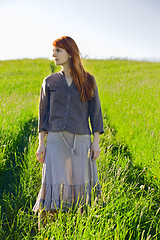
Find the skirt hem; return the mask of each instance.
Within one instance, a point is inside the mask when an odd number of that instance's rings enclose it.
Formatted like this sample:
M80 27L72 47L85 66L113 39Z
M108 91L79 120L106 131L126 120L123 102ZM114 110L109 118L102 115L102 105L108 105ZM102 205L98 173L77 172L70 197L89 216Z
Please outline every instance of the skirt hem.
M93 193L94 197L98 197L99 198L101 194L101 190L100 183L91 181L91 182L85 184L79 185L66 185L62 183L62 184L51 185L43 184L39 192L37 200L33 208L33 210L36 214L39 210L46 210L46 211L62 209L63 210L67 210L71 208L72 207L83 205L90 205L91 203L91 196Z

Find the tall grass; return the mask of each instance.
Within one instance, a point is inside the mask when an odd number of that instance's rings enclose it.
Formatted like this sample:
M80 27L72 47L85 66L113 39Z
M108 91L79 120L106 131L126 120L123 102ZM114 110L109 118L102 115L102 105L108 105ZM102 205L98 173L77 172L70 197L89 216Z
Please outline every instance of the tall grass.
M102 191L102 197L98 204L93 199L92 206L87 208L85 212L81 215L78 209L67 214L60 211L55 217L54 222L50 223L38 233L37 228L37 216L33 214L32 209L41 181L41 165L35 160L35 153L37 145L37 138L30 139L28 154L24 155L24 162L16 162L22 170L19 183L16 183L16 192L14 196L11 194L2 196L7 206L7 213L1 215L4 222L3 233L6 239L90 239L159 239L160 235L159 204L159 194L157 190L157 186L150 185L144 178L144 169L140 169L133 166L130 154L124 146L119 146L111 129L107 127L101 142L101 156L98 161L99 179L101 183ZM115 145L118 147L114 149Z
M1 91L1 105L3 108L0 121L1 129L1 159L0 163L1 183L1 212L0 223L1 239L15 240L28 239L105 239L126 240L131 239L135 240L156 239L160 239L160 221L159 215L160 207L159 205L160 195L158 179L154 166L148 169L147 156L148 149L141 150L142 144L144 147L144 142L139 145L136 149L133 147L143 136L145 141L146 132L142 132L145 128L149 129L155 124L155 131L156 141L158 138L158 128L153 115L152 102L159 100L153 96L158 93L158 82L156 90L154 84L150 84L151 94L154 98L149 97L150 111L142 108L144 117L149 120L148 125L141 129L142 123L140 120L142 115L136 115L130 106L135 100L132 99L135 93L140 94L142 90L140 78L137 82L135 92L133 78L140 75L144 80L146 71L151 79L150 73L145 68L157 69L157 63L142 63L123 61L96 61L90 60L84 61L85 67L95 75L98 85L103 109L104 117L105 134L101 138L101 155L97 162L99 178L102 189L102 196L98 203L93 198L91 207L86 208L81 216L79 209L65 213L59 211L54 220L39 232L37 229L37 215L33 214L32 208L37 196L41 183L41 175L42 165L36 161L35 154L38 143L37 136L37 123L39 94L42 81L44 77L54 70L53 64L48 59L39 59L35 60L7 61L0 62L0 64L2 70L1 74L3 89L7 83L7 78L9 83L6 93L6 99L3 91ZM136 105L139 109L144 100L142 93L140 99L138 94ZM132 130L134 130L132 134L130 132L130 125L134 121L137 123ZM128 117L123 117L125 110ZM129 93L125 95L123 88ZM123 76L128 76L125 81ZM150 118L148 118L148 112L150 112ZM14 121L11 119L14 115ZM152 155L150 154L148 160Z
M50 70L49 65L50 61L46 59L41 59L31 60L26 59L19 61L1 61L0 64L1 71L0 76L1 85L0 92L0 164L0 202L3 218L3 222L5 222L4 217L7 218L5 228L7 233L10 227L15 214L15 217L20 206L21 199L17 192L20 185L20 179L23 172L23 168L19 166L24 162L24 154L26 154L29 147L29 142L30 136L37 136L37 120L38 108L39 94L42 81L46 74L50 74ZM10 224L6 225L8 220Z

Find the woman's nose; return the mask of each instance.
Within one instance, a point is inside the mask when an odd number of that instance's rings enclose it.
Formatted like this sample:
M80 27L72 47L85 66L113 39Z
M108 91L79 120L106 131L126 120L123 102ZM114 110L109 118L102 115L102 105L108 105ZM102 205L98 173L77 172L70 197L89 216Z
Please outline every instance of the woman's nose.
M53 51L53 55L51 56L56 57L56 51Z

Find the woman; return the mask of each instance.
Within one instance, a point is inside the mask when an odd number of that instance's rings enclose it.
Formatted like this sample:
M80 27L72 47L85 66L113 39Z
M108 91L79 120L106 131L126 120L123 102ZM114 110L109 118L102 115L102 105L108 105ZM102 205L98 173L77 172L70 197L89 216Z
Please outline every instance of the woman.
M79 50L74 40L69 37L65 36L58 39L53 42L53 56L56 65L60 65L62 69L60 72L52 74L44 79L41 90L39 110L39 146L36 155L38 161L43 163L42 176L42 185L35 205L33 209L36 212L44 208L44 213L47 211L52 211L54 212L62 206L62 209L67 210L72 206L86 203L86 201L90 201L91 189L94 185L98 194L100 190L100 186L98 182L96 163L95 159L99 156L100 152L99 141L99 134L103 133L103 120L98 92L95 80L93 76L85 71L81 62ZM91 144L89 121L89 117L93 134L93 143ZM88 158L89 149L92 160ZM47 134L46 149L44 142Z

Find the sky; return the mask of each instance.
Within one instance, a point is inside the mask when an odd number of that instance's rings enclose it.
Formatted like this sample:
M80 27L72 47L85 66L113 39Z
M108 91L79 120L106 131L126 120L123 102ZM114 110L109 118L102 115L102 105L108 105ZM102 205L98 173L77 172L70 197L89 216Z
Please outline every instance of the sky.
M144 59L154 61L160 61L160 0L78 0L16 0L0 0L0 60L30 58L47 58L52 59L52 42L56 39L62 36L70 36L75 40L79 48L83 58L93 58L104 59L113 58Z

